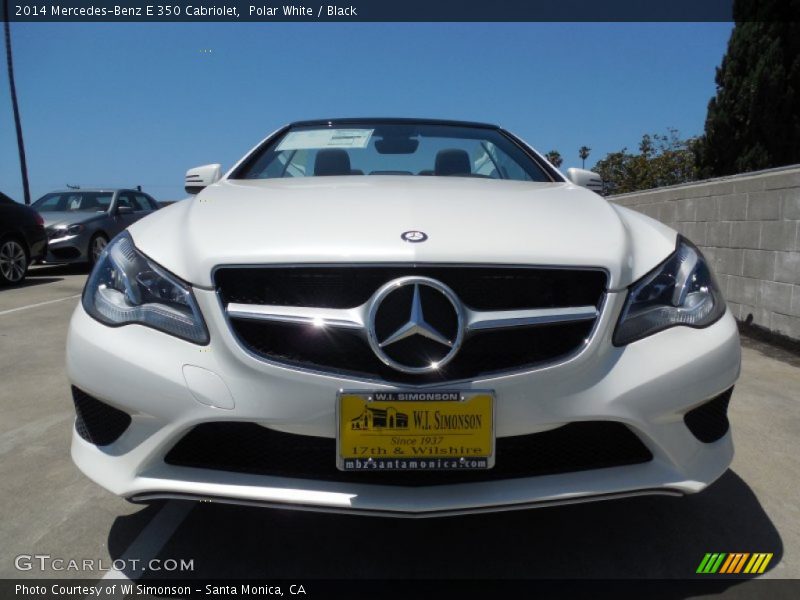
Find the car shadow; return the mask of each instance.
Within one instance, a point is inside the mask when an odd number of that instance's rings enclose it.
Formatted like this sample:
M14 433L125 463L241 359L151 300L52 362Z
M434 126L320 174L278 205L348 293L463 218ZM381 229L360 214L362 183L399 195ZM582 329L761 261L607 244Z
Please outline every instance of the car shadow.
M204 503L196 504L168 542L159 550L157 558L194 560L193 572L169 574L174 577L226 579L312 579L317 578L430 579L562 579L662 579L685 580L663 588L668 597L681 598L692 594L692 582L703 578L704 592L715 593L752 578L748 575L720 577L695 573L706 552L773 552L769 570L781 561L783 549L782 539L749 486L731 470L701 494L678 498L655 496L520 511L433 519L398 519L324 514ZM117 519L109 532L108 545L112 558L119 558L127 550L127 541L157 513L160 503ZM129 578L141 577L142 573L129 573Z
M51 265L34 265L28 270L27 278L40 278L50 276L81 275L87 274L90 270L88 264L77 264Z
M0 287L0 290L11 289L19 289L38 285L63 281L63 277L40 277L33 275L30 270L24 280L18 283L11 285Z

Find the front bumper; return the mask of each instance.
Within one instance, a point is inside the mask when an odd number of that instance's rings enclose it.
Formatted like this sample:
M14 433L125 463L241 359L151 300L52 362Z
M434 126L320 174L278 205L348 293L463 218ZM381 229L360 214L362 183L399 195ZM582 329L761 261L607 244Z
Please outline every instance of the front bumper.
M48 246L48 239L44 228L37 227L31 229L26 232L26 236L28 243L30 254L30 258L31 262L40 260L44 258L46 254Z
M404 487L258 475L170 465L163 458L186 433L201 422L250 421L286 433L333 438L335 434L335 399L339 389L396 389L391 386L293 370L260 361L242 350L229 330L213 291L194 291L209 328L211 343L204 348L139 325L109 328L90 318L79 305L73 316L67 345L68 373L72 383L89 394L132 415L132 422L119 439L106 446L96 446L73 434L72 459L85 474L112 492L136 500L177 497L317 510L405 516L433 516L490 510L502 510L653 493L679 495L700 491L726 471L734 453L730 433L711 443L700 442L685 425L682 415L732 386L739 374L740 350L736 325L730 313L707 329L671 328L620 349L612 346L611 337L625 294L611 293L594 335L581 353L562 363L525 372L461 384L463 389L493 389L496 394L496 434L499 438L544 431L577 421L614 421L627 425L654 455L649 463L497 481L416 487Z

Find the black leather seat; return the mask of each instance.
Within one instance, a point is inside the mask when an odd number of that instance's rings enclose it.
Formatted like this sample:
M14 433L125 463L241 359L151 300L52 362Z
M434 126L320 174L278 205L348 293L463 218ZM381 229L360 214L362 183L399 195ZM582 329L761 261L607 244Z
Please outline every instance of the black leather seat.
M314 172L314 176L328 176L351 175L351 168L349 156L345 150L337 149L324 149L318 151L315 159Z
M438 176L457 175L471 175L471 164L468 153L464 150L456 149L446 149L438 152L436 156L434 174Z

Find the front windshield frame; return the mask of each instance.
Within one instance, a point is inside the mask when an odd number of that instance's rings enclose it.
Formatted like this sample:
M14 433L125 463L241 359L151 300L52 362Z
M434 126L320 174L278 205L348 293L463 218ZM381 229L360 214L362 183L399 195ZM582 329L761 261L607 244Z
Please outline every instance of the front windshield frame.
M494 138L499 144L494 144L506 153L528 177L524 179L516 177L489 177L492 179L536 182L565 182L564 177L528 145L508 131L495 126L458 122L403 119L343 119L345 120L299 122L283 127L267 138L240 161L225 178L233 180L253 180L284 179L284 176L265 176L264 162L269 160L268 153L276 155L276 150L290 133L305 130L348 129L379 129L383 127L396 127L451 128L458 134L453 138L470 139L481 139L481 131L484 138ZM476 134L473 138L464 133L474 129ZM302 178L323 176L313 174L304 174ZM262 166L261 171L254 171L260 162ZM422 175L422 172L412 173L405 175ZM366 174L373 176L380 175L376 172ZM362 173L354 172L350 175L362 175ZM476 177L475 173L464 177ZM390 171L381 174L392 174ZM434 173L423 173L430 176Z

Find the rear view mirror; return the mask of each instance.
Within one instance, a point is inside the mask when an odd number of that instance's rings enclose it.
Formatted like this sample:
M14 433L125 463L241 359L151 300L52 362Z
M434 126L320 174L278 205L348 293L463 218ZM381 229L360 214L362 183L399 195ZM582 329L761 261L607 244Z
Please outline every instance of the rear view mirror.
M379 154L413 154L417 150L419 143L418 139L407 137L386 137L375 141L375 148Z
M187 171L185 179L185 191L190 194L196 194L203 190L207 186L211 185L220 179L221 175L221 164L211 164L197 167Z
M131 214L134 212L133 208L129 206L125 205L118 205L116 209L116 213L120 215Z
M603 182L602 178L598 173L583 169L575 168L569 168L567 171L567 176L570 181L576 185L589 189L601 195L603 192Z

